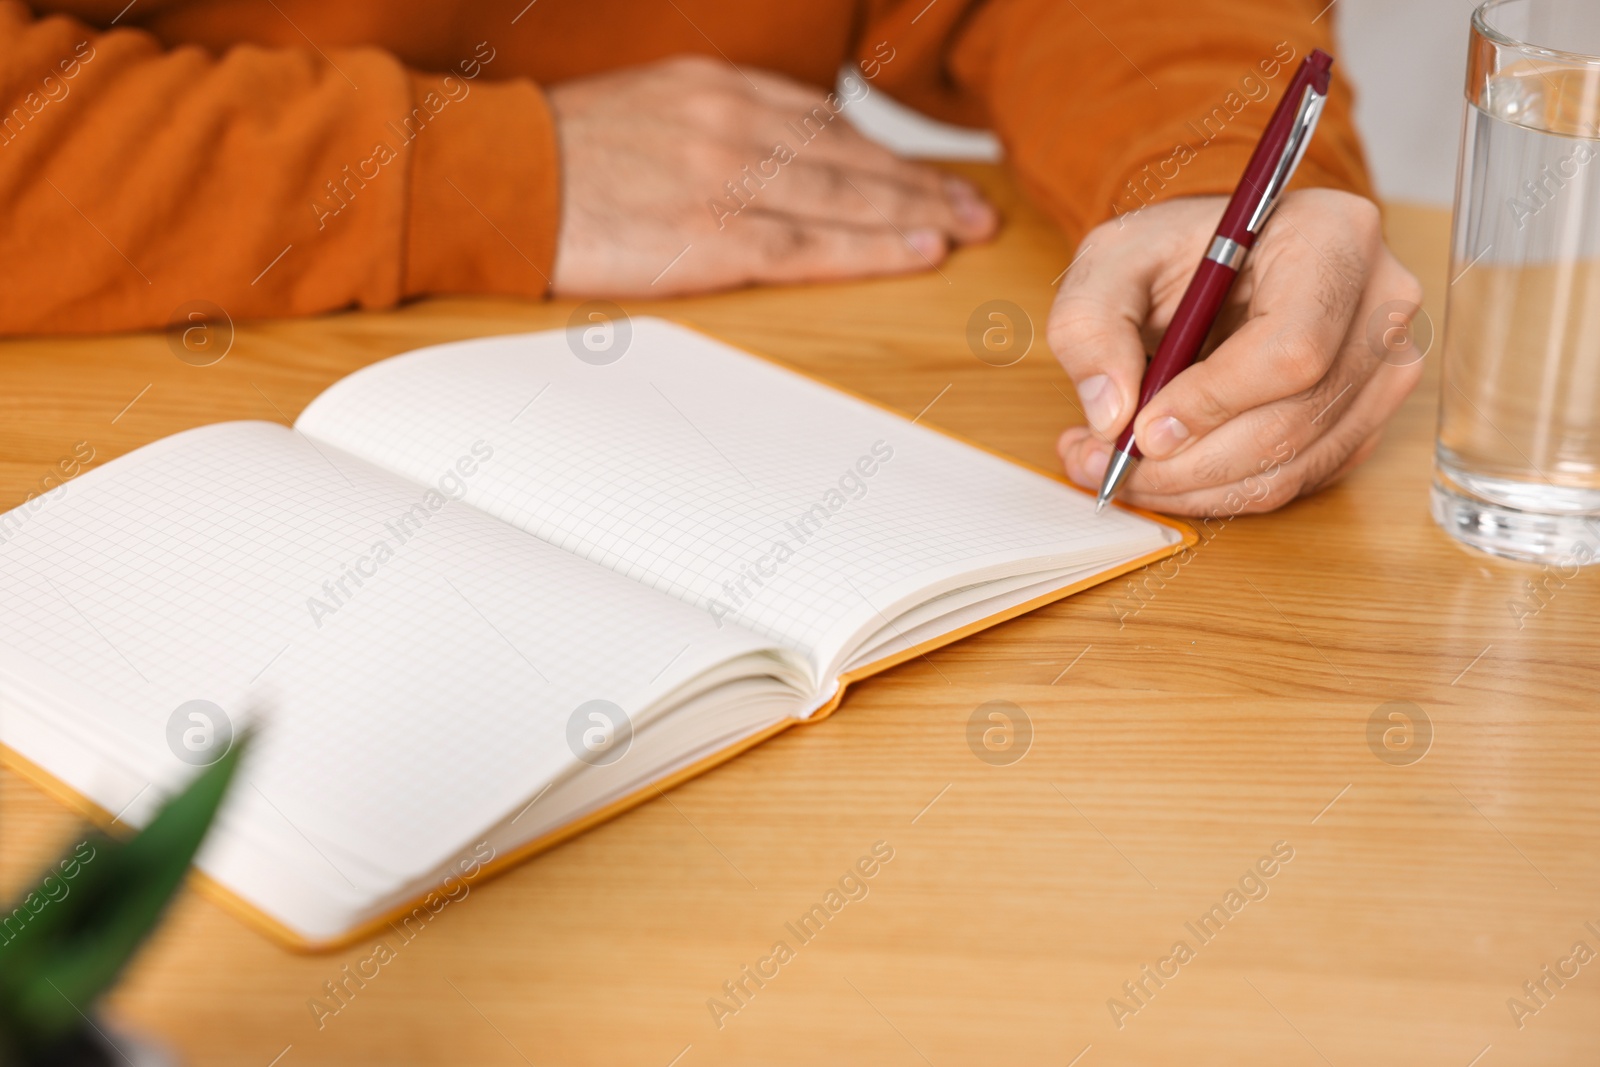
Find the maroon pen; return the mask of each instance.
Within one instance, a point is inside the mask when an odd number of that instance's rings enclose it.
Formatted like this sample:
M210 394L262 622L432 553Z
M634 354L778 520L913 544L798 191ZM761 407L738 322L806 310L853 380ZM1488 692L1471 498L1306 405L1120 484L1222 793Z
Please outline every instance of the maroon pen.
M1327 96L1333 57L1318 49L1306 58L1287 87L1228 204L1206 254L1199 265L1145 373L1134 418L1170 380L1194 362L1214 324L1236 276L1306 150ZM1134 417L1130 419L1110 459L1097 498L1097 513L1115 494L1140 453L1133 437Z

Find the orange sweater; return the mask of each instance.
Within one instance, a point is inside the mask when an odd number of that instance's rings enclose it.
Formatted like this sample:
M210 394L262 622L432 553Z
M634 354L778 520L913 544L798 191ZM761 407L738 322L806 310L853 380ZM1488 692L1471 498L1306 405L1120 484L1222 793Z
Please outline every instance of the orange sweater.
M936 117L996 129L1024 185L1070 234L1156 198L1229 191L1296 62L1314 46L1328 47L1329 18L1313 21L1322 0L821 0L782 5L712 0L192 0L0 0L0 333L89 332L161 326L182 303L208 299L240 319L384 306L429 293L545 294L558 231L560 158L540 85L684 52L721 56L830 89L841 63L857 62L875 87ZM1364 168L1342 80L1297 182L1366 191Z

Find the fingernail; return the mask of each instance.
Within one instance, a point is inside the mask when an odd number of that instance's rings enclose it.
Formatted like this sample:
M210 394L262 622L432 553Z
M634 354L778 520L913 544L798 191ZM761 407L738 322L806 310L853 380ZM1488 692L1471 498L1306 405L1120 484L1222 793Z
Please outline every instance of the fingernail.
M1120 400L1116 386L1107 375L1099 374L1086 379L1078 384L1077 388L1086 418L1096 431L1106 434L1115 424L1120 411Z
M963 224L976 228L988 225L990 209L973 186L959 179L947 176L943 181L947 199L957 217Z
M1186 439L1190 436L1190 431L1182 422L1173 417L1165 416L1156 420L1148 426L1144 433L1138 437L1139 449L1145 454L1159 458L1172 452Z
M945 237L941 232L933 229L913 229L907 236L907 240L914 249L925 258L935 262L944 256L946 250Z

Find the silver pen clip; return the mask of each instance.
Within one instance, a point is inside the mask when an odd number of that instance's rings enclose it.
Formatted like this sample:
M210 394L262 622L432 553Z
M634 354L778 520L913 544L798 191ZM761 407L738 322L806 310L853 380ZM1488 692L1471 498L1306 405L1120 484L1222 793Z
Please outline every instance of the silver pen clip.
M1327 97L1309 85L1305 88L1285 149L1268 181L1266 191L1247 224L1247 229L1254 234L1260 233L1307 149Z

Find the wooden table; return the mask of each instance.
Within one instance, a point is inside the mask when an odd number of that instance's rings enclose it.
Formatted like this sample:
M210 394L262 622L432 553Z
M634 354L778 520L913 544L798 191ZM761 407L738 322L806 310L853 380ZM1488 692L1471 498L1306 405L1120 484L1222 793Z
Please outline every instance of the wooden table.
M1480 1065L1593 1063L1600 1043L1600 961L1585 966L1518 1027L1506 1003L1583 941L1600 951L1600 722L1595 715L1600 577L1590 572L1550 589L1521 626L1510 608L1538 572L1459 549L1427 517L1427 491L1437 378L1435 365L1371 462L1340 486L1268 517L1236 519L1129 617L1124 582L1072 598L863 683L824 725L795 731L470 893L318 1030L307 1002L369 947L321 958L290 955L191 893L111 1001L113 1015L170 1041L190 1064L643 1064L1080 1064ZM969 313L989 298L1015 300L1040 324L1071 250L996 171L978 171L1012 220L995 246L959 254L939 274L859 285L750 292L629 308L678 316L882 400L925 419L1051 467L1056 432L1078 419L1067 380L1042 343L1010 368L980 363L963 339ZM201 369L176 360L160 336L0 343L0 504L13 505L82 440L100 462L167 433L226 418L290 418L328 383L362 365L427 342L561 325L571 306L453 300L376 313L243 327L225 360ZM878 840L895 851L869 887L719 1029L707 1005ZM72 834L74 817L9 771L2 778L0 882L10 889ZM1389 216L1394 245L1428 285L1431 318L1442 321L1447 223L1442 213L1395 209ZM1035 730L1027 757L1005 767L979 761L964 740L969 714L990 699L1020 704ZM1413 701L1432 725L1431 747L1420 761L1382 760L1368 744L1369 719L1389 701ZM1189 930L1279 841L1294 853L1209 942ZM1194 958L1161 964L1182 939ZM1157 987L1144 965L1177 972Z

